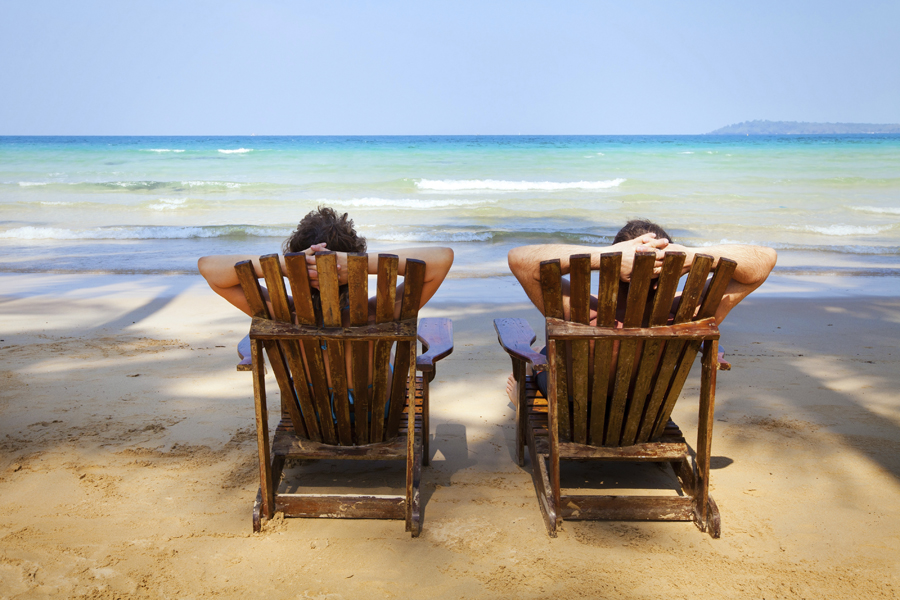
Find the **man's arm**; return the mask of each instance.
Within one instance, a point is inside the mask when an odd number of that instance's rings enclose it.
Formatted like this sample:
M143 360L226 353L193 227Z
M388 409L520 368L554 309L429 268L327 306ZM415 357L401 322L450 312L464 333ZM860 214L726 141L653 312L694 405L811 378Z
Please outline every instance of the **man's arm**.
M622 264L619 277L624 281L629 281L636 251L657 251L657 260L655 266L657 270L661 267L665 249L668 245L668 240L655 238L655 234L645 234L637 238L606 247L594 247L574 245L558 245L552 244L515 247L508 254L509 268L522 286L529 298L543 315L544 311L540 277L540 262L559 258L562 274L569 274L569 259L571 255L582 254L590 254L592 269L599 268L601 254L611 252L622 252ZM569 315L569 291L568 282L564 281L562 286L564 312L567 319Z
M719 325L731 310L747 296L762 285L776 264L777 254L775 250L766 247L750 245L721 245L702 248L691 248L672 243L666 250L685 252L686 257L684 267L684 273L688 271L693 262L694 258L697 254L704 254L712 256L715 260L714 267L718 264L719 258L728 258L737 262L737 266L715 315L716 320Z

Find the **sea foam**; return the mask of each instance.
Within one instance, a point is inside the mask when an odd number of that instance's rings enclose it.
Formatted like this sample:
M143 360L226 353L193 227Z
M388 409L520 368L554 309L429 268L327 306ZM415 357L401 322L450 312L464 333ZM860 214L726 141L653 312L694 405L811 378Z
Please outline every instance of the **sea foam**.
M253 149L240 148L236 149L218 149L218 152L225 154L239 154L248 153L253 151Z
M611 180L599 181L558 182L545 181L541 182L521 181L490 180L434 180L422 179L416 182L416 186L421 190L452 191L486 190L497 191L554 191L583 189L587 190L606 189L619 186L627 180L621 178Z
M270 237L283 238L291 233L291 228L268 227L247 225L226 225L224 226L192 226L174 227L160 226L104 227L88 229L74 229L26 226L0 232L0 239L37 240L129 240L211 238L240 235L256 237Z
M359 208L397 208L417 210L429 210L433 209L478 206L496 203L496 200L459 200L455 199L437 200L405 199L389 199L373 197L357 198L346 200L322 200L323 203L340 206L349 206Z

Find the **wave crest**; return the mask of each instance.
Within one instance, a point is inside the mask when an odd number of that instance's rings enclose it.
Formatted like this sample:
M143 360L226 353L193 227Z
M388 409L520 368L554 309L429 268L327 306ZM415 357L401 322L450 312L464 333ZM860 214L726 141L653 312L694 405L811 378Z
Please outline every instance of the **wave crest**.
M448 191L466 191L479 190L502 191L548 191L575 190L579 189L588 190L606 189L617 187L627 180L622 178L612 180L598 181L558 182L545 181L541 182L521 181L491 180L435 180L421 179L416 182L416 186L421 190Z

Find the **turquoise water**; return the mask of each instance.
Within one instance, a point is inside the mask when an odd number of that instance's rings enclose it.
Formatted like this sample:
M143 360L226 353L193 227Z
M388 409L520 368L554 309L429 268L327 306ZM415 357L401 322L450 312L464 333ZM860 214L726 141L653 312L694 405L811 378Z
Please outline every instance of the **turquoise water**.
M900 275L900 136L535 136L423 137L0 137L0 272L45 272L194 273L197 256L212 253L272 253L304 214L321 203L350 213L374 252L400 246L435 243L453 247L457 254L453 277L485 277L507 274L505 254L513 245L556 242L605 245L627 218L646 217L661 223L679 242L700 246L725 242L758 243L778 248L781 273Z

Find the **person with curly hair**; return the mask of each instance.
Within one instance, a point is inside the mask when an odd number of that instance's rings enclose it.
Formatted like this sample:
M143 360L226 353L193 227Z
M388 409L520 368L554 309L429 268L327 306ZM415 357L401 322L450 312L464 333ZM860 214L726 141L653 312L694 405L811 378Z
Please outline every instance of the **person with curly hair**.
M339 273L346 273L347 254L365 252L367 248L366 239L356 232L353 221L346 213L340 214L328 207L319 207L303 217L296 230L284 241L283 253L302 252L307 255L310 279L316 285L315 253L321 251L336 251ZM245 260L252 261L257 277L263 279L263 273L257 256L245 255L213 255L199 258L198 269L213 291L246 314L251 314L249 305L242 290L234 268L235 263ZM420 247L384 251L399 257L398 275L405 275L406 259L419 259L426 263L425 277L420 304L420 309L434 295L448 273L453 261L453 249L442 247ZM347 310L346 275L341 275L341 295L345 324L350 324ZM370 254L369 259L369 274L377 273L377 254ZM399 317L403 283L398 286L395 315ZM375 300L373 296L369 302L370 318L374 320ZM284 259L282 254L281 259L284 271Z

